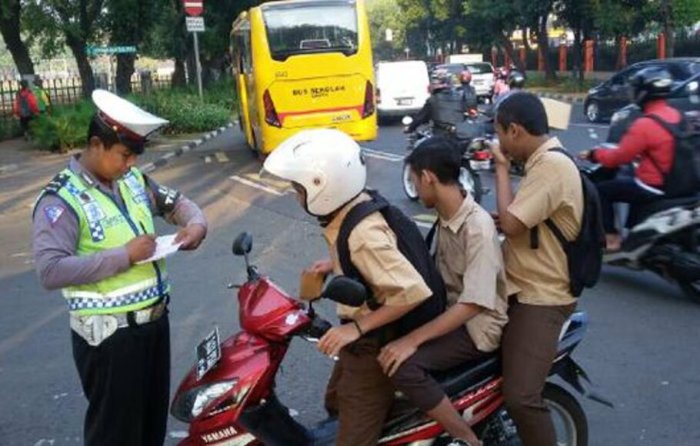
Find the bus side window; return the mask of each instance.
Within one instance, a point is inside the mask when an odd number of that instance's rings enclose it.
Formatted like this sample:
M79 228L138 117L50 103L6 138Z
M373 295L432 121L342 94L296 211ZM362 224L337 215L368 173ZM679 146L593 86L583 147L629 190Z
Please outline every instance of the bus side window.
M252 72L251 49L250 30L245 30L241 37L242 42L241 49L241 64L242 72L249 74Z

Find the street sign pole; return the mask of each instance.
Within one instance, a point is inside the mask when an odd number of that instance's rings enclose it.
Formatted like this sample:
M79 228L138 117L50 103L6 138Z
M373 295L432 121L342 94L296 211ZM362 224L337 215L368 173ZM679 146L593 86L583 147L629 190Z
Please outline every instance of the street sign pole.
M184 10L187 16L186 21L187 31L193 33L195 56L195 60L197 81L200 100L203 100L203 96L202 85L200 56L199 51L198 32L204 32L204 18L200 16L204 13L203 0L183 0Z
M203 91L202 86L201 69L198 39L198 33L193 31L194 44L196 63L196 71L198 87L199 96L202 101L203 99Z

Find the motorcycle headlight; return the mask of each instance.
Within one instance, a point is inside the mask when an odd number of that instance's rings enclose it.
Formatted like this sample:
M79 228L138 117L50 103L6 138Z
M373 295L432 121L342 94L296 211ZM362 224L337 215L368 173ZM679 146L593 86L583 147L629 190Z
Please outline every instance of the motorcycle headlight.
M222 381L198 387L191 390L179 396L173 403L171 411L172 415L179 420L189 424L195 417L199 416L210 403L228 392L237 384L238 380L234 380Z

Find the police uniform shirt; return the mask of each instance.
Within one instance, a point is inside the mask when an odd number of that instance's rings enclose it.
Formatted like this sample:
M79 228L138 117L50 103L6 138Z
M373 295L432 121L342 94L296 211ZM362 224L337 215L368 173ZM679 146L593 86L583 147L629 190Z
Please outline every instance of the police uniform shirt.
M82 284L93 283L128 270L131 266L125 246L105 250L90 256L75 256L79 235L79 223L75 215L65 202L55 195L45 194L37 204L33 219L33 256L40 282L46 288L53 289ZM161 186L145 174L151 211L154 216L163 216L169 223L185 226L189 224L202 224L206 229L207 223L202 211L191 201L182 195L177 196L174 205L156 197L174 196L175 191ZM84 169L76 157L70 159L69 168L84 181L113 198L120 207L124 206L116 180L110 186L102 183Z

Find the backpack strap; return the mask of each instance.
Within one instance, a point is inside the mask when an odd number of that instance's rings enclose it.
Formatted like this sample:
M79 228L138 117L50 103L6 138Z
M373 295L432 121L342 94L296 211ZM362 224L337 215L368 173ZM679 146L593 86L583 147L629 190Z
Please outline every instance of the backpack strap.
M431 251L433 243L437 230L439 223L439 218L438 218L429 230L427 234L425 239L429 252Z
M553 233L563 247L565 247L568 242L561 231L556 225L551 218L547 218L544 222ZM530 230L530 249L539 249L539 226L536 226ZM569 152L560 147L555 147L547 151L561 153L571 160L575 165L575 160Z
M345 217L341 225L336 243L340 265L345 275L352 278L360 281L370 291L368 285L357 268L352 263L348 240L353 229L366 217L375 212L379 212L389 206L389 203L377 193L368 192L372 198L370 201L363 202L358 204L351 209ZM371 293L366 303L370 309L375 310L381 306Z
M678 127L667 122L657 115L652 113L643 115L646 117L654 121L660 125L668 132L674 137L674 146L676 141L680 138L680 133ZM665 178L668 173L664 173L657 161L652 156L648 156L649 159L665 180Z

